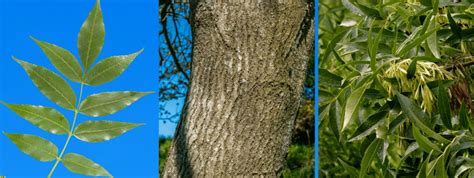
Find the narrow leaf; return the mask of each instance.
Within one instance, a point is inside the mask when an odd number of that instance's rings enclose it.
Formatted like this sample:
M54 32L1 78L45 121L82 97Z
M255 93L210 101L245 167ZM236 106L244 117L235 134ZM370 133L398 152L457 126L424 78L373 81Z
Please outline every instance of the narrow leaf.
M460 126L465 129L469 129L469 124L470 126L469 120L469 116L468 111L466 105L463 100L461 107L459 116Z
M69 123L67 119L59 112L52 108L41 106L30 105L20 104L8 104L0 101L0 103L4 105L13 111L20 116L34 125L48 132L55 134L67 134L69 131Z
M407 70L407 78L410 79L414 77L415 75L417 63L417 60L412 60L412 61L409 66Z
M83 24L80 30L78 37L78 48L80 57L83 65L86 71L88 71L90 67L94 62L97 57L101 51L103 46L105 34L105 30L103 20L100 4L100 0L97 0L95 5L89 14L87 18Z
M327 47L328 50L325 50L322 58L321 59L319 66L324 65L327 61L332 51L328 49L334 49L339 41L343 39L350 31L348 30L345 31L342 31L335 35L335 36L331 41Z
M40 91L50 100L62 107L69 109L74 110L76 102L76 96L74 92L67 82L58 75L43 67L39 66L17 59L13 57L14 60L22 66L27 73L30 78Z
M130 130L143 124L136 124L132 123L122 122L107 121L103 120L104 121L86 121L78 125L73 135L80 140L87 142L98 142L107 141L125 133Z
M462 36L461 31L462 31L460 27L457 24L451 15L450 10L449 12L449 8L448 11L447 15L450 27L454 37L460 39Z
M58 152L58 148L51 142L38 136L26 134L12 134L4 132L4 133L21 151L37 160L44 162L52 161L56 159L57 157Z
M440 153L442 153L441 149L436 145L430 141L427 137L423 136L419 130L415 125L412 125L412 132L415 139L421 149L428 153L432 150L434 150Z
M452 129L451 118L450 105L449 96L446 88L440 80L438 83L438 93L437 108L441 118L442 122L448 129Z
M377 157L378 150L383 142L383 140L379 139L375 139L369 146L365 152L361 162L361 168L359 174L359 178L364 178L367 170L374 159L375 158Z
M404 55L410 51L410 50L419 45L424 41L430 36L437 31L439 27L436 27L436 28L429 31L416 38L415 37L419 34L414 32L411 36L404 41L397 50L396 52L397 56L406 56Z
M115 56L105 59L101 61L95 66L91 69L91 71L87 73L85 83L89 85L95 86L103 84L109 82L113 80L121 74L136 57L137 56L143 51L143 49L135 53L128 55L119 56Z
M364 85L354 90L350 95L347 100L345 107L344 116L344 120L342 130L344 130L350 123L356 112L355 112L358 108L363 95L367 87L367 85Z
M82 69L79 63L72 53L65 49L55 45L35 39L35 38L31 37L38 45L46 55L49 59L50 61L55 67L57 69L68 78L73 81L80 83L82 80L83 72L82 74Z
M426 114L413 102L407 97L399 93L397 93L397 97L399 101L403 111L406 116L407 117L419 128L426 134L435 139L445 144L449 143L450 141L440 135L425 125L422 121L422 119L426 119Z
M71 172L89 176L112 176L107 170L98 164L87 158L81 155L73 153L68 153L70 154L66 154L62 159L62 162L65 167Z
M434 33L428 37L426 41L429 50L433 55L434 57L439 59L440 57L439 47L438 42L437 33ZM429 32L430 31L436 28L436 25L437 21L435 20L436 16L433 16L430 23L428 27Z
M88 97L81 103L80 108L80 112L86 115L94 117L103 116L109 115L121 110L130 105L139 99L144 96L153 93L151 92L130 92L106 92L92 95Z
M335 135L338 140L339 140L340 122L341 117L340 112L340 106L338 101L334 101L330 106L327 107L330 107L329 114L329 125L331 129Z
M355 132L351 137L349 140L349 142L355 141L360 139L368 135L384 121L385 120L383 120L388 113L388 111L381 111L372 115L364 122L359 126Z

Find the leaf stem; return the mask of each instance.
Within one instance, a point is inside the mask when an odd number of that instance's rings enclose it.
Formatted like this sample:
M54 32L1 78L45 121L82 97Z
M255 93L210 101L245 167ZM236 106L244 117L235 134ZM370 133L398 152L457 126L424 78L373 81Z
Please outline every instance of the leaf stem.
M85 82L81 82L80 90L79 99L77 103L76 107L74 111L74 116L71 128L68 134L67 140L66 141L61 151L59 156L57 157L55 162L47 177L47 178L51 178L52 174L53 174L65 151L74 132L75 125L77 117L79 112L79 108L82 98L84 83Z

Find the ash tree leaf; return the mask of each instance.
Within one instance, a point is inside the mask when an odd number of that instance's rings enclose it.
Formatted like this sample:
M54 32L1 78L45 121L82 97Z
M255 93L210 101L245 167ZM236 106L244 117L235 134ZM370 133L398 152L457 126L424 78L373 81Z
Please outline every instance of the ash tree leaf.
M431 142L428 138L422 135L418 128L414 125L412 125L412 132L415 139L421 149L428 153L432 150L434 150L440 153L442 153L441 149L435 144Z
M431 129L423 123L422 119L426 119L427 115L413 102L407 97L399 93L397 93L397 97L400 103L400 105L405 116L408 118L419 128L426 134L442 143L447 144L450 142L450 141L440 135Z
M369 168L371 163L377 156L378 151L377 150L379 149L383 142L383 140L381 139L375 138L377 139L374 139L365 152L362 159L361 164L361 168L359 174L359 178L364 178L366 174L367 169Z
M153 93L151 92L133 92L128 91L124 92L106 92L92 95L88 97L81 103L79 111L80 112L86 115L94 117L103 116L109 115L121 110L130 105L139 99L144 96Z
M62 158L62 162L65 167L70 171L74 173L90 176L112 176L107 170L98 164L84 156L78 154L72 153L68 153Z
M32 37L31 37L38 45L46 55L49 59L50 61L55 67L57 69L69 79L75 82L81 83L83 74L82 69L78 61L74 56L72 53L65 49L55 45L42 41L36 39Z
M438 42L437 33L434 33L428 37L426 41L428 49L432 53L435 58L439 59L440 57L439 47ZM428 27L428 30L432 30L435 29L437 21L435 20L436 16L433 16L431 20Z
M14 134L3 132L21 151L37 160L44 162L52 161L57 159L58 149L53 143L43 138L34 135L26 134Z
M103 121L86 121L77 126L76 130L74 132L74 136L80 140L87 142L98 142L107 141L121 135L130 130L134 128L143 125L141 124L130 123L124 122L120 122L101 120Z
M340 106L338 101L337 100L331 104L329 109L329 125L332 131L335 135L338 140L340 139L339 131L341 130L340 127L340 118L341 120L340 111Z
M469 115L466 105L463 100L461 107L459 115L460 126L465 129L469 129L470 128Z
M462 38L461 29L457 24L451 15L450 10L449 12L449 8L448 11L447 15L450 27L454 37L458 39Z
M142 48L141 50L135 53L128 55L116 56L110 57L99 62L86 74L86 78L85 83L92 86L95 86L103 84L109 82L113 80L121 74L128 66L143 50Z
M351 137L349 140L349 142L355 141L360 139L368 135L376 128L380 125L385 117L388 113L388 111L381 111L369 116L369 118L359 126L355 132Z
M439 29L439 27L437 27L429 31L418 36L420 34L416 32L414 32L408 37L399 47L396 51L396 55L399 56L404 56L411 50L422 43L424 41Z
M76 102L76 96L74 92L67 82L62 78L53 72L43 67L39 66L17 59L13 57L14 60L22 66L27 73L30 78L40 91L50 100L62 107L67 109L74 110Z
M350 122L354 116L359 106L362 99L362 97L365 91L368 86L366 85L364 85L354 90L350 95L347 100L345 107L342 130L344 130L350 123Z
M414 61L413 59L409 66L407 70L407 78L410 79L414 77L415 75L417 63L417 62L416 58Z
M53 134L65 134L69 133L69 122L61 113L56 110L52 108L41 106L30 105L22 104L10 104L0 101L0 103L4 105L13 111L20 116L34 125L44 130Z
M452 129L451 118L450 105L449 96L446 88L441 81L438 81L438 95L437 108L440 114L443 125L447 127L448 129Z
M83 23L78 36L78 47L80 58L85 69L85 71L88 71L90 67L94 62L97 57L101 51L103 46L105 34L105 29L103 21L103 18L100 5L100 0L97 0L95 6L93 7L84 23Z

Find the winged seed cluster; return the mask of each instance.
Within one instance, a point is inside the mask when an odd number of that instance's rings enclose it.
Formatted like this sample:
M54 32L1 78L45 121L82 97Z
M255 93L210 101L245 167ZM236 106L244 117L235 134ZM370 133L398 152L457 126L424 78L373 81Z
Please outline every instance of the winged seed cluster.
M10 104L0 101L4 105L29 122L43 130L56 135L67 135L67 140L61 150L52 142L38 136L27 134L4 133L21 151L38 160L44 162L56 161L55 162L47 178L52 176L59 162L62 162L65 167L72 172L90 176L112 176L106 169L84 156L74 153L64 153L72 136L84 142L103 142L114 138L140 125L133 123L104 120L94 120L84 121L75 127L79 113L91 117L107 116L125 108L150 92L135 92L127 91L98 93L87 97L81 102L84 85L97 86L112 81L121 74L143 49L130 55L114 56L104 59L91 68L92 65L102 49L105 33L103 19L99 0L98 0L80 29L78 40L78 48L82 65L78 61L71 52L58 46L33 38L58 71L71 81L80 84L80 89L78 97L68 83L60 76L46 68L29 63L13 57L15 61L21 65L35 85L47 98L63 108L73 111L74 117L71 124L65 116L54 108L24 104Z

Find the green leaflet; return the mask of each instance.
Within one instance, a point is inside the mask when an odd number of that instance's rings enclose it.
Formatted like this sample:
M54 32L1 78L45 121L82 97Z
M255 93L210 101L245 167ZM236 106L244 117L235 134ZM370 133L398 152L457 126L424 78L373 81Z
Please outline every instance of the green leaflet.
M469 115L466 105L463 100L461 107L459 115L459 118L460 126L465 129L469 129L470 128Z
M364 178L366 174L365 174L370 165L374 159L375 158L377 157L378 150L382 144L383 142L383 140L382 139L378 139L376 138L369 146L365 152L361 162L361 168L359 174L359 178Z
M110 57L101 61L89 71L86 75L85 83L92 86L95 86L103 84L109 82L113 80L121 74L136 57L137 56L144 50L142 48L141 50L135 53L128 55L116 56Z
M138 124L123 122L118 122L102 120L103 121L86 121L77 126L76 130L74 132L74 136L80 140L87 142L98 142L107 141L125 133L130 130L143 124Z
M364 85L356 89L352 92L347 100L345 107L342 130L344 130L350 123L356 112L355 112L358 108L362 99L362 97L368 85L364 84Z
M397 56L404 56L412 49L419 45L439 29L439 27L437 27L415 38L419 33L415 32L413 32L413 34L403 42L397 50L396 53Z
M78 47L80 58L85 69L85 71L88 71L90 67L94 62L97 57L101 51L103 46L105 34L105 30L103 20L100 4L100 0L97 0L96 4L90 12L87 18L83 24L80 30L78 37Z
M431 142L428 138L422 135L419 130L415 125L412 125L412 132L415 139L421 149L428 153L432 150L434 150L440 153L442 153L441 149L435 144Z
M410 79L414 77L416 71L417 61L415 58L410 64L407 70L407 78Z
M75 82L81 83L83 74L82 69L79 63L72 53L65 49L55 45L35 39L35 38L31 37L38 45L46 55L49 59L50 61L55 67L57 69L69 79Z
M366 136L368 135L382 123L383 123L385 117L388 113L388 111L381 111L372 115L363 123L359 126L355 132L351 137L349 140L349 142L355 141L361 139Z
M41 106L30 105L20 104L8 104L0 101L0 103L4 105L13 111L17 114L31 123L36 126L48 132L55 134L65 134L69 133L69 123L67 119L60 113L56 110L52 108Z
M76 102L76 95L72 89L66 81L56 74L45 68L17 59L13 57L14 60L22 66L27 73L30 78L40 91L50 100L54 102L60 106L67 109L74 110Z
M73 153L68 153L70 154L66 154L62 159L62 162L65 167L72 172L84 175L91 176L112 176L107 170L98 164L87 158L81 155Z
M414 122L415 126L416 126L421 129L424 133L437 140L441 142L446 144L450 142L450 141L446 139L434 131L432 130L423 123L421 119L426 119L426 114L417 106L407 97L399 93L397 93L397 97L404 113L410 120Z
M426 41L429 51L432 53L435 58L439 59L440 57L439 47L438 42L437 33L434 33L428 37ZM432 30L436 28L436 19L435 21L436 16L433 16L430 23L428 27L428 30Z
M44 162L46 162L54 160L57 158L58 148L51 142L38 136L26 134L12 134L4 132L3 132L21 151L38 160Z
M151 92L131 92L127 91L125 92L106 92L92 95L88 97L81 103L79 111L84 114L93 117L104 116L112 114L118 111L123 109L139 99L144 96L153 93Z
M442 81L438 81L438 95L437 108L441 118L443 125L445 125L448 129L452 129L451 118L450 104L450 100L447 89L446 88L443 84Z
M335 135L338 140L340 139L340 134L339 136L340 128L340 118L341 120L340 109L341 109L339 103L337 100L327 107L331 107L329 109L329 125L332 131Z

